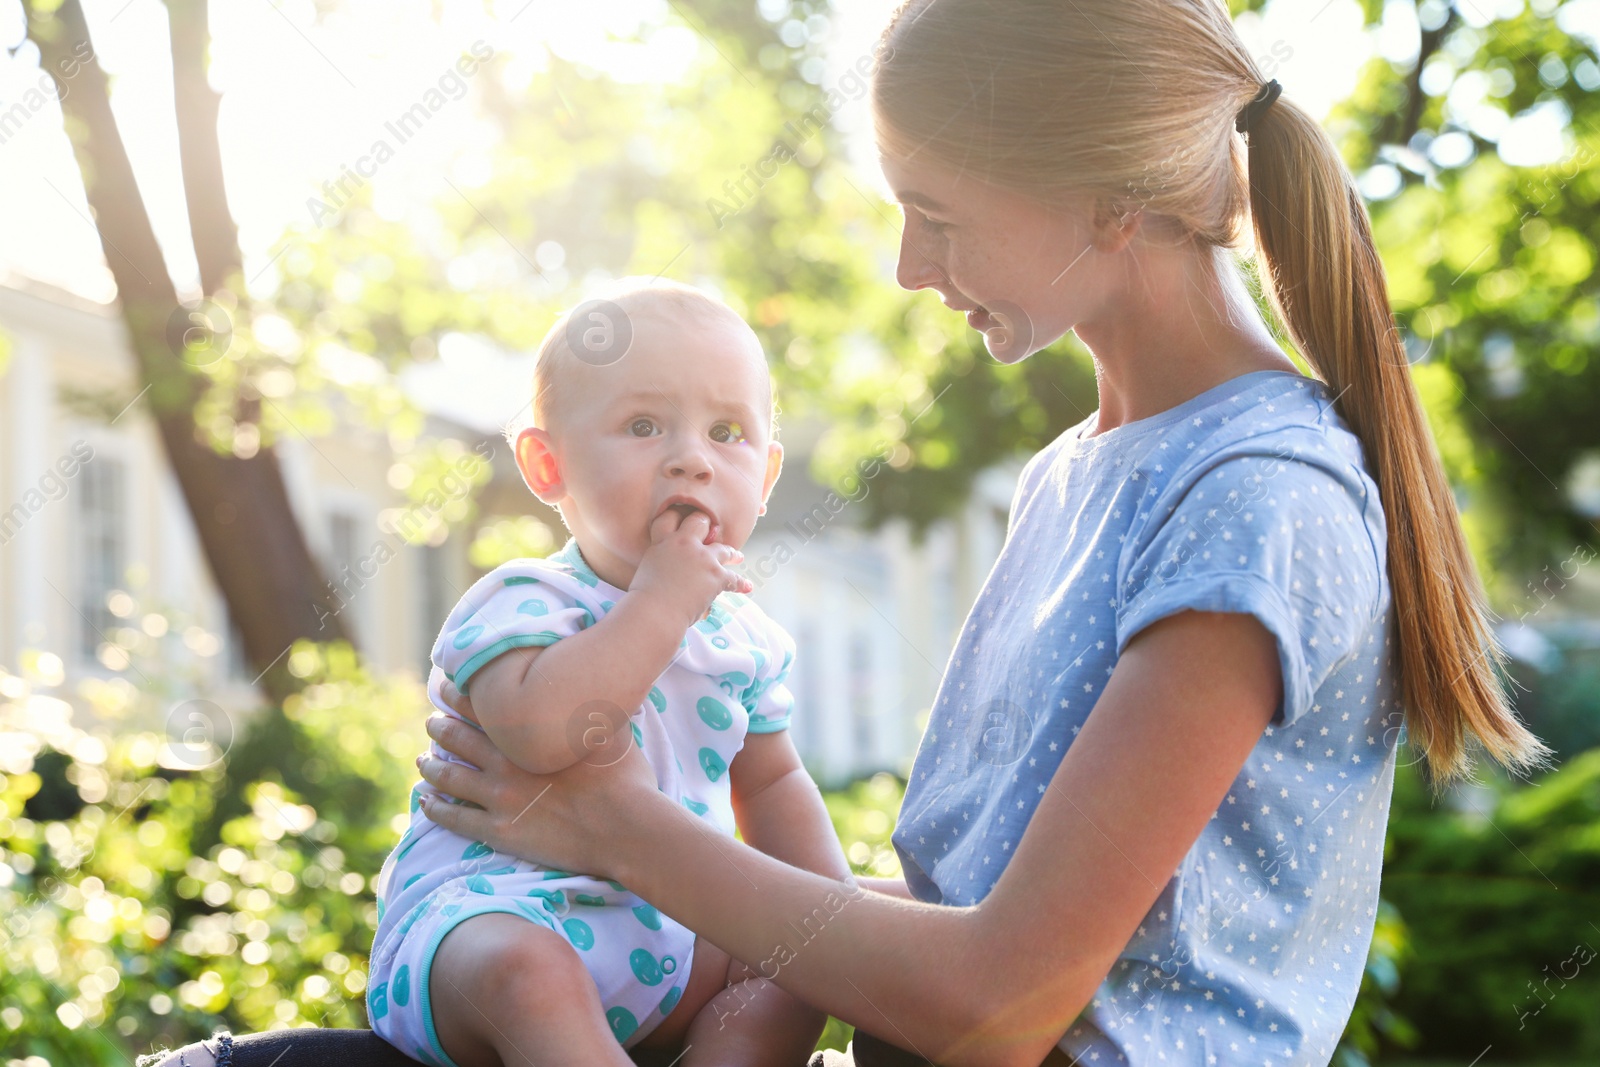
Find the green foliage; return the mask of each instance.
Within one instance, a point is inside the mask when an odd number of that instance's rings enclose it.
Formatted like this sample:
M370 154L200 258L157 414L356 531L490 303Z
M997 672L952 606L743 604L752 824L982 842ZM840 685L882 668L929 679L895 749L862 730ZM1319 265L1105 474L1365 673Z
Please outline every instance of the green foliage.
M1416 79L1413 66L1370 62L1355 93L1329 119L1343 133L1346 155L1358 173L1372 167L1399 178L1399 193L1369 204L1396 312L1415 359L1428 360L1436 379L1430 411L1460 425L1467 448L1456 448L1452 473L1469 491L1475 549L1486 564L1527 571L1595 540L1594 526L1577 514L1566 494L1566 479L1580 457L1600 447L1600 425L1588 414L1600 407L1600 370L1589 359L1600 333L1593 268L1600 239L1600 178L1597 173L1600 68L1591 44L1560 29L1558 1L1544 0L1485 24L1476 8L1446 5L1447 19L1424 39L1426 78ZM1564 128L1565 157L1544 165L1509 166L1497 152L1501 127L1538 109L1553 112Z
M500 519L486 524L481 528L469 549L469 560L473 566L483 571L487 571L513 559L528 558L544 558L557 548L556 539L549 526L531 516L521 516L513 518Z
M1582 961L1600 948L1600 750L1590 750L1529 786L1464 794L1458 811L1431 807L1425 787L1413 772L1398 774L1384 873L1384 894L1405 916L1411 932L1412 957L1394 1007L1414 1024L1427 1053L1472 1059L1493 1044L1495 1059L1514 1063L1559 1052L1592 1060L1600 1050L1600 963Z
M347 649L304 646L291 653L309 686L280 712L294 732L269 724L270 711L251 711L262 734L294 744L246 772L235 762L226 778L186 733L186 722L162 719L164 702L125 683L87 683L76 695L96 710L99 722L78 724L60 692L59 659L36 653L18 674L0 674L0 913L6 916L0 973L0 1032L9 1055L39 1055L51 1063L126 1065L133 1053L194 1040L223 1023L241 1031L296 1025L363 1026L366 961L376 920L372 882L394 840L414 775L409 758L425 746L426 697L415 684L374 681L357 670Z

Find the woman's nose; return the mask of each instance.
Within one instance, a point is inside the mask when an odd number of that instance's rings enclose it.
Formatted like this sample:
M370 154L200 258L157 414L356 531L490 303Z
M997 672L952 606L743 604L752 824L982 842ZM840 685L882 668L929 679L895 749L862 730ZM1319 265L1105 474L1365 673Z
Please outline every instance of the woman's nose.
M897 281L903 288L913 291L936 285L944 280L945 276L941 268L912 241L903 229L901 239L896 274Z

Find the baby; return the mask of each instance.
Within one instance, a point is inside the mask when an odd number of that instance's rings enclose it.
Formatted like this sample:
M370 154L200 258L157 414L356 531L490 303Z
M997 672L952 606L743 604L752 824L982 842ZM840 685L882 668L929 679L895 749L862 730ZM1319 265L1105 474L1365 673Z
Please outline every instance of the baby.
M658 282L628 285L563 317L541 345L535 377L534 424L515 438L518 467L534 495L558 508L573 538L549 559L515 559L478 580L451 612L434 647L428 690L435 707L454 715L440 695L445 679L471 698L471 715L506 757L533 773L553 773L580 761L611 763L636 743L654 769L659 788L718 830L785 861L843 880L850 875L819 793L803 769L788 733L792 640L744 595L751 584L731 570L781 470L782 448L773 439L771 386L759 341L731 309L692 287ZM368 1001L370 1024L383 1037L422 1063L483 1067L561 1064L631 1064L626 1048L683 1049L682 1064L792 1065L806 1060L825 1018L616 883L529 863L436 826L418 808L424 782L412 794L410 826L382 867Z

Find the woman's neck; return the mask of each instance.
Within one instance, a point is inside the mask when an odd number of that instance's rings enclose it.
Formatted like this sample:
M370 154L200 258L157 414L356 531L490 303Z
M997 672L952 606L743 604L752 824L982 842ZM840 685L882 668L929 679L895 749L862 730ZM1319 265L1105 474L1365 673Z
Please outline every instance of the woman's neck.
M1099 395L1098 421L1087 437L1166 411L1234 377L1257 370L1298 370L1269 333L1226 249L1165 248L1141 241L1126 249L1120 299L1108 303L1105 313L1074 328L1093 356Z

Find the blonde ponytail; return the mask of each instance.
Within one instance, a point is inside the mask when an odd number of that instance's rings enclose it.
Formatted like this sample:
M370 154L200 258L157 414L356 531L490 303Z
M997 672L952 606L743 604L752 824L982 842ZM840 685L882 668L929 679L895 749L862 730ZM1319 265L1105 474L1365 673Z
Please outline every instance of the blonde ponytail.
M1514 717L1495 674L1504 659L1489 622L1483 588L1467 547L1451 492L1432 439L1388 301L1384 268L1375 247L1365 206L1332 140L1309 115L1285 99L1251 124L1248 153L1249 192L1266 293L1300 352L1337 396L1338 411L1363 444L1370 472L1380 488L1388 529L1388 570L1397 615L1401 683L1408 733L1425 757L1430 778L1440 785L1469 773L1468 738L1474 736L1495 760L1518 772L1546 764L1551 752Z
M1507 768L1521 773L1547 764L1551 752L1517 720L1497 682L1496 667L1504 661L1489 621L1482 590L1392 317L1383 268L1354 181L1324 130L1286 97L1251 119L1248 146L1233 122L1265 82L1219 0L907 0L891 19L872 89L877 138L885 153L932 161L991 183L1041 197L1072 191L1135 206L1173 221L1200 246L1236 246L1253 217L1264 290L1300 352L1337 397L1338 410L1362 444L1387 517L1389 577L1399 626L1399 671L1407 728L1437 786L1469 773L1469 737Z

